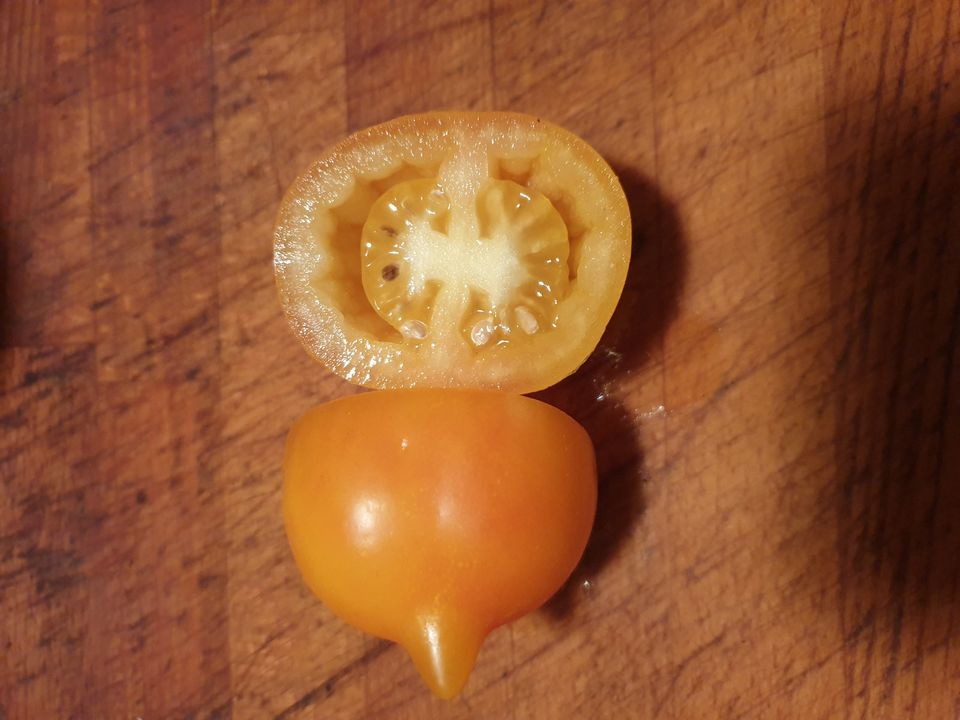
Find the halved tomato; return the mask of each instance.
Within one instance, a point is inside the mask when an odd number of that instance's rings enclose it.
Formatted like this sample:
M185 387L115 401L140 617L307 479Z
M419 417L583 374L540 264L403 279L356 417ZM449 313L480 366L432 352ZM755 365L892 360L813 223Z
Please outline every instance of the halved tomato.
M354 134L331 149L291 186L281 205L275 236L275 267L283 308L308 351L348 381L374 388L465 387L530 392L547 387L574 371L595 348L621 294L629 260L631 240L629 211L623 191L611 168L588 144L570 132L536 118L512 113L450 113L405 116Z

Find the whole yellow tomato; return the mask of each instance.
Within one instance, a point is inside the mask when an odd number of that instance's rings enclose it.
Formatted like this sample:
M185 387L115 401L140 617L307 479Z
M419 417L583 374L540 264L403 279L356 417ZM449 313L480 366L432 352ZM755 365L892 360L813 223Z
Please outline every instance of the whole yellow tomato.
M526 397L484 390L401 390L359 394L316 407L298 420L288 437L284 470L284 519L293 554L309 587L343 620L370 633L403 644L431 689L442 698L456 695L468 678L483 639L491 630L540 606L560 587L578 562L590 532L596 507L596 471L592 444L584 429L560 410Z

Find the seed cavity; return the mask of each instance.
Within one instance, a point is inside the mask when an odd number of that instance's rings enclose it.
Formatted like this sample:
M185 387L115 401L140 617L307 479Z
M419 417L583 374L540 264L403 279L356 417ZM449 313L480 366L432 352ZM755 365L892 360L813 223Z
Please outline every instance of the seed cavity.
M372 207L362 231L363 289L374 310L420 352L434 352L434 345L424 341L453 337L451 323L455 324L456 338L481 355L554 329L559 304L567 294L569 246L566 223L547 197L509 179L489 179L471 196L456 191L456 204L438 180L424 177L405 181L390 187Z
M427 333L427 327L422 321L416 320L407 320L401 324L400 329L401 333L407 337L418 340L421 340L425 338Z

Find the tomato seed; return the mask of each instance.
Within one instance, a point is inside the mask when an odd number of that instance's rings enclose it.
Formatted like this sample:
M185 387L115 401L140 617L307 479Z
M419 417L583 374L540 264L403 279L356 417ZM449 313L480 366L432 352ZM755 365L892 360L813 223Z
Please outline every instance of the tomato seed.
M427 329L425 324L418 320L408 320L401 325L400 330L406 336L414 339L421 340L426 337Z
M470 336L472 342L477 346L485 345L491 338L494 329L492 319L488 317L479 322L471 329Z
M391 281L397 278L399 274L399 269L397 265L394 264L390 264L383 267L381 273L381 277L386 281Z
M518 306L515 310L516 319L523 332L529 335L536 333L539 329L539 323L536 318L530 310L523 306Z

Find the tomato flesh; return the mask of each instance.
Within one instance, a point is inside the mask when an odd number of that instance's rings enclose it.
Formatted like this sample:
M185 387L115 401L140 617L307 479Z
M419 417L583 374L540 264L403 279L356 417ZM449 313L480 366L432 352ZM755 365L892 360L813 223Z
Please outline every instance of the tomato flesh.
M560 587L580 559L590 531L596 507L596 472L592 443L581 426L561 411L528 397L480 390L405 390L367 393L337 400L309 411L295 424L288 438L284 466L284 519L293 554L309 587L342 619L368 632L404 645L428 685L441 697L454 696L465 683L483 640L491 630L540 606Z
M275 233L275 269L283 307L308 351L347 380L374 388L447 387L489 388L528 392L548 387L576 369L596 346L622 290L630 254L630 220L624 193L608 164L585 142L565 130L532 117L509 113L435 113L405 117L359 132L331 149L293 184L282 203Z

